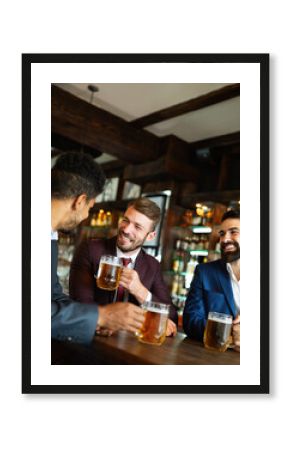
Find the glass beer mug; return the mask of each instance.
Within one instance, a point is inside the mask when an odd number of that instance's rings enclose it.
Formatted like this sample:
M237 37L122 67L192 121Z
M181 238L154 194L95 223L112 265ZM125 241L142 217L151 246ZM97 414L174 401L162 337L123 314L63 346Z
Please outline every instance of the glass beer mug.
M204 344L206 348L217 351L222 352L226 351L230 343L231 338L232 322L232 316L226 314L215 312L209 312L203 339Z
M142 305L142 309L144 309L145 318L141 329L135 334L140 342L158 345L161 345L164 341L166 337L167 320L168 318L170 305L166 304L157 303L151 302L144 302Z
M122 263L121 259L115 256L109 255L103 255L100 260L98 272L96 276L96 280L97 286L101 289L112 291L118 288L122 267Z

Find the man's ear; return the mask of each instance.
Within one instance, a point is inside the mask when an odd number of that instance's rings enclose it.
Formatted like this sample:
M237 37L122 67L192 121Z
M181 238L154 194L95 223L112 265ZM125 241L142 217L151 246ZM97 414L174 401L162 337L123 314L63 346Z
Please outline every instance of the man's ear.
M81 194L73 199L72 205L72 209L77 210L81 209L87 201L87 197L86 194Z
M155 230L151 232L147 235L146 240L147 241L151 241L155 238L156 234L156 231Z

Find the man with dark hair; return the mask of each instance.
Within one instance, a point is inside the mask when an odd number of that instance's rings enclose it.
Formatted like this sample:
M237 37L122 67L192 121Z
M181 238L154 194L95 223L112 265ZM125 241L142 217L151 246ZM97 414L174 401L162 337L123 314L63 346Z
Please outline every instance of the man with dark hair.
M152 241L156 235L155 228L160 219L160 209L153 201L143 196L129 204L119 225L117 236L110 239L98 239L84 240L77 249L71 265L70 278L70 295L77 298L83 303L100 304L127 302L139 305L146 301L151 300L155 302L170 304L170 317L167 328L167 336L175 335L177 331L176 325L178 318L166 285L163 279L159 262L142 249L144 242ZM94 276L97 273L101 256L107 254L115 255L122 258L124 266L122 270L119 289L115 291L108 291L97 288Z
M185 333L190 337L202 340L209 310L210 311L224 313L232 315L234 319L233 324L233 344L236 351L240 351L240 215L239 211L229 210L223 215L219 231L221 252L221 259L216 261L204 264L199 264L196 268L185 305L183 316L183 322Z
M143 323L143 310L132 304L123 304L102 306L81 304L64 294L57 275L57 261L58 257L57 230L70 230L77 226L80 222L88 217L89 210L94 204L94 199L103 189L105 177L99 165L89 156L83 153L70 152L60 156L51 172L51 225L52 231L51 244L51 335L53 339L89 344L95 334L96 329L102 327L117 330L124 329L135 333Z

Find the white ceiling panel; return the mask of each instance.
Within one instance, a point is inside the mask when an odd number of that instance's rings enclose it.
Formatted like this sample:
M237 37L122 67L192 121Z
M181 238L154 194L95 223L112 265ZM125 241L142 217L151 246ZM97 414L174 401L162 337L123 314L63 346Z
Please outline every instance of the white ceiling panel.
M240 131L240 97L235 97L235 98L195 111L164 121L146 128L150 132L160 137L172 134L188 142L193 142L213 137Z
M130 121L169 107L189 100L219 89L227 85L219 83L203 83L181 84L177 83L151 84L127 83L121 84L111 84L92 82L88 83L79 83L72 84L64 83L56 84L61 88L86 101L91 102L91 93L88 89L88 84L92 84L100 89L93 96L93 104L125 120ZM192 142L239 131L240 127L240 97L235 98L192 112L181 115L150 126L145 129L158 136L164 136L172 134L188 142Z

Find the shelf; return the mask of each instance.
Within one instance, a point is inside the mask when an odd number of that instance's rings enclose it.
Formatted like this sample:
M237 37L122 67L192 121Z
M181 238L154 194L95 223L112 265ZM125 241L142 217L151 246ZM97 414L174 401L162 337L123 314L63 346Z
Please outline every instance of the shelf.
M186 300L187 296L174 294L175 295L171 295L172 299L173 299L183 300L181 301Z
M191 228L193 233L200 234L198 233L203 234L210 233L212 232L212 228L211 227L201 226L192 226Z
M202 256L207 256L209 252L208 250L204 249L196 249L194 250L189 250L189 252L191 255Z
M175 230L190 230L194 233L199 234L208 234L212 232L213 228L208 226L194 225L183 226L179 225L181 226L173 226L172 229Z

